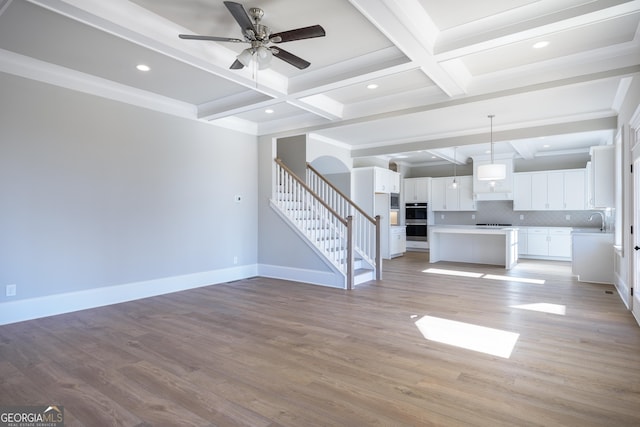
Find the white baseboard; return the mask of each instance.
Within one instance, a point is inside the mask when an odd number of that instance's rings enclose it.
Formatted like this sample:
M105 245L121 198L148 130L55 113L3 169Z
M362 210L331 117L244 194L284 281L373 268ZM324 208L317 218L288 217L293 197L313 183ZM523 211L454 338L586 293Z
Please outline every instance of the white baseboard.
M619 295L621 299L625 305L627 309L630 309L630 293L629 288L627 284L621 276L616 271L614 275L614 284Z
M262 277L276 278L284 280L288 280L342 289L344 288L344 278L340 274L331 272L293 268L274 265L270 265L260 264L258 268L258 275Z
M119 303L165 294L253 277L257 275L258 265L249 265L151 280L66 293L0 303L0 325L40 318Z

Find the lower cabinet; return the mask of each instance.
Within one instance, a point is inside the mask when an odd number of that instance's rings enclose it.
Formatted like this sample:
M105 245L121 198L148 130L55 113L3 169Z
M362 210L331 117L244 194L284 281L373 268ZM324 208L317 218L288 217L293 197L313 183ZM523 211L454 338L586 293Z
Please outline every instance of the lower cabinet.
M405 227L397 226L393 226L390 231L389 250L389 257L391 258L403 255L406 251L406 231Z
M522 227L519 232L519 255L524 258L533 258L557 260L571 260L572 248L571 227Z

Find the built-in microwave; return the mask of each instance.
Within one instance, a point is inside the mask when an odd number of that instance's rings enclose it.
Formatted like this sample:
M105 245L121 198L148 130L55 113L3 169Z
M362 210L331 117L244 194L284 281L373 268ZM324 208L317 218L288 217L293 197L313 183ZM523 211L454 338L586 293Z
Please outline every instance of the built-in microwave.
M395 210L399 210L400 208L400 197L399 193L390 193L390 209Z

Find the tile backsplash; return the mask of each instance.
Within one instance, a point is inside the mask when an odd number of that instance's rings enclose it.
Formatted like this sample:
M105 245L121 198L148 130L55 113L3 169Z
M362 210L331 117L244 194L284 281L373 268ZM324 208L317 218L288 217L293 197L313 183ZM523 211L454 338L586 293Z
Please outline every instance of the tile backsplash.
M600 227L600 217L594 217L593 221L589 221L589 217L595 212L604 212L600 210L574 211L513 211L513 201L478 201L477 206L477 211L469 212L439 211L433 212L435 225L474 225L478 223L500 223L524 226L585 227ZM611 221L611 215L606 220Z

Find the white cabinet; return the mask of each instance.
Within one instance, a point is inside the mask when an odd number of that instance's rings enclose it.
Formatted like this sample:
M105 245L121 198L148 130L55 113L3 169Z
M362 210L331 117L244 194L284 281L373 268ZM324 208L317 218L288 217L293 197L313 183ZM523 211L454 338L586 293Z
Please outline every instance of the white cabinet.
M432 178L431 183L431 209L434 211L471 211L476 210L476 206L472 190L473 181L471 176L456 176L457 188L453 188L453 177L448 177Z
M588 233L574 232L572 235L573 246L572 259L572 270L573 274L578 276L578 280L584 282L589 282L614 284L614 270L615 272L613 247L614 245L614 233L597 233L599 232Z
M528 211L532 210L532 174L528 173L514 173L514 199L513 206L514 210L519 210Z
M351 197L354 202L369 215L374 217L380 215L380 224L381 228L380 245L382 257L386 259L391 256L391 252L390 244L392 240L391 231L392 227L390 223L391 218L390 201L390 195L385 191L376 191L381 185L380 181L386 176L391 176L378 172L385 170L381 168L369 167L353 169L351 175ZM384 189L388 189L389 181L386 181Z
M525 228L519 228L518 233L518 254L521 255L526 254L528 251L528 238L527 229Z
M527 239L524 245L519 240L519 254L524 258L529 257L534 258L571 260L571 228L567 227L528 227L522 230L522 234L527 236L520 240Z
M584 210L586 206L586 169L576 169L568 170L518 173L514 174L514 210Z
M607 208L614 207L614 202L615 188L614 184L615 178L614 174L615 158L615 148L612 144L607 146L599 146L591 147L591 161L588 167L589 174L588 178L589 196L588 204L589 208Z
M572 250L571 229L563 228L549 228L549 256L554 257L571 258Z
M586 189L587 185L587 176L586 169L575 169L577 170L567 171L564 172L564 197L565 209L570 210L583 210L587 209L587 193Z
M473 176L457 176L458 188L458 210L463 211L473 211L477 210L475 200L473 196Z
M373 167L375 188L375 193L400 193L400 174L391 170L377 167Z
M389 254L390 258L391 258L403 255L406 251L406 231L405 227L395 226L391 228L389 246Z
M427 177L423 177L419 178L408 178L404 179L404 199L405 203L428 203L430 194L431 180L433 178Z

